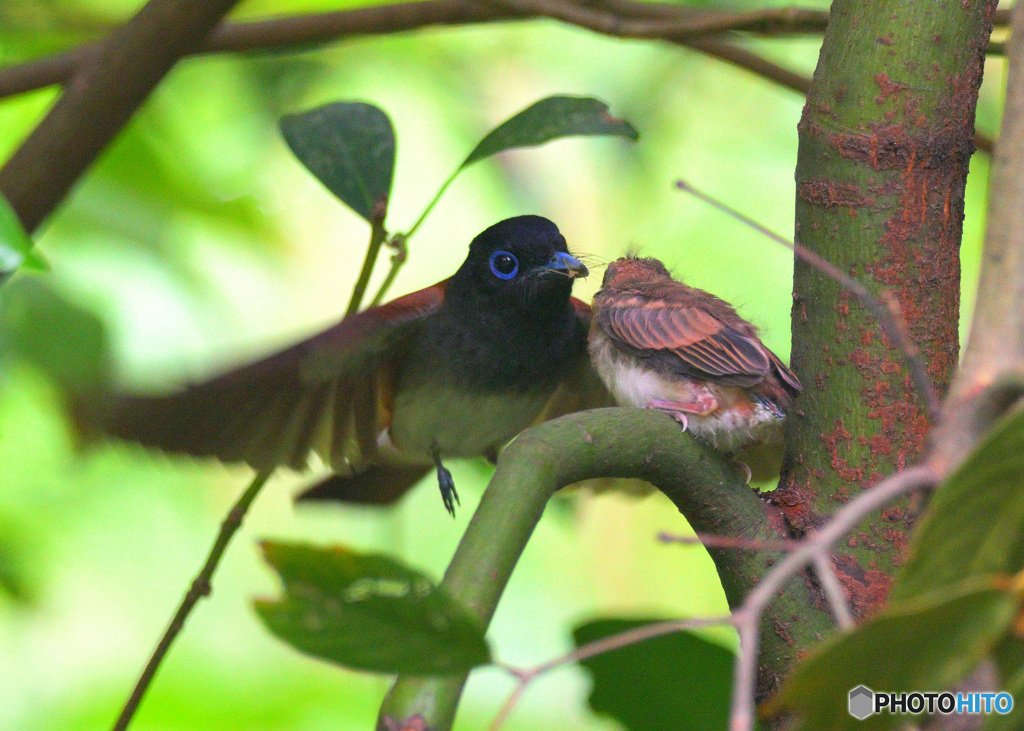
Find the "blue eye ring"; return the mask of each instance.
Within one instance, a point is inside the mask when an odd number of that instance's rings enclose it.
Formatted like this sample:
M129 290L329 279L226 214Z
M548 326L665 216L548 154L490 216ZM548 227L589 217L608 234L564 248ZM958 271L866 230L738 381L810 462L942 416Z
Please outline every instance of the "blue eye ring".
M492 273L499 278L505 280L509 280L515 277L519 270L519 262L517 258L509 252L502 250L497 250L491 254L489 262ZM511 263L511 268L508 267Z

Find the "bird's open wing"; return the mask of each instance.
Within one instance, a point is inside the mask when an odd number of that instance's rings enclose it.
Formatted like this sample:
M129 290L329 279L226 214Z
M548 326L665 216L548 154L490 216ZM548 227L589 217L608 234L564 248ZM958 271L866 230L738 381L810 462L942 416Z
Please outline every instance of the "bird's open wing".
M770 352L755 336L735 329L702 308L671 301L649 300L627 297L602 304L596 316L598 324L617 347L638 356L654 359L662 367L696 378L737 386L748 387L760 382L772 368Z
M87 428L172 452L215 457L227 462L245 462L259 471L283 465L303 469L313 449L337 471L349 472L374 454L378 432L389 425L398 363L423 319L441 307L446 281L344 319L329 329L270 357L228 372L209 381L188 386L170 395L120 397L78 407L78 420Z

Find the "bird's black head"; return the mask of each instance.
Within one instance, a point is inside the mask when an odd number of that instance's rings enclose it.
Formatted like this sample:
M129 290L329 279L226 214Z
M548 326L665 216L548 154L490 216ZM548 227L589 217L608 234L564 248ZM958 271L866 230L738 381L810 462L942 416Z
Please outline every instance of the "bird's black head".
M540 216L526 215L504 220L488 228L477 236L470 245L468 257L449 285L449 297L456 294L452 289L469 296L484 297L494 304L502 303L517 308L547 307L568 302L574 278L587 276L589 272L580 261L568 253L566 242L554 223Z

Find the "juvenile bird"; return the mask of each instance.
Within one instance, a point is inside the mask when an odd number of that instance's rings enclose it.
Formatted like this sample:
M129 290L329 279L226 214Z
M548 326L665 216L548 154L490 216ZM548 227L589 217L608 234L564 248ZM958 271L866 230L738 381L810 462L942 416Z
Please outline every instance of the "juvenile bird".
M593 301L593 320L588 342L593 365L619 404L660 410L674 417L683 427L721 451L735 453L755 443L781 442L781 422L802 386L794 374L761 342L753 325L738 315L731 305L712 294L674 280L664 265L656 259L628 257L617 260L608 266L600 289ZM749 468L741 463L750 479Z
M493 225L472 240L466 260L450 279L347 318L331 328L284 351L169 395L123 397L107 402L105 411L91 414L106 433L170 451L244 462L263 472L283 465L302 470L313 450L337 473L299 498L384 504L393 502L435 466L445 508L453 514L458 495L443 459L484 455L495 459L496 451L533 421L588 407L590 395L603 392L596 377L590 377L586 346L590 307L570 296L574 278L588 275L587 267L568 253L566 241L553 222L538 216L520 216Z

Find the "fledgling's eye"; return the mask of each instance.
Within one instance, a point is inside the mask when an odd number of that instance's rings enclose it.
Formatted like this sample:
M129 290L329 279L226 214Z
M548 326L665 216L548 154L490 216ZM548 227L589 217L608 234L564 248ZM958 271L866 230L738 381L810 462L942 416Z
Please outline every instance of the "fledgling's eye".
M490 258L490 267L493 273L498 277L504 280L512 279L518 273L519 267L518 259L512 254L506 251L498 250L493 253Z

